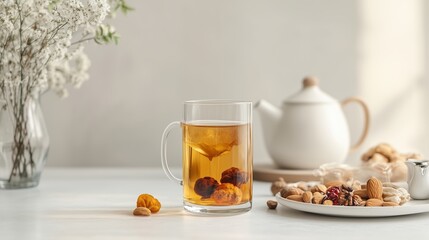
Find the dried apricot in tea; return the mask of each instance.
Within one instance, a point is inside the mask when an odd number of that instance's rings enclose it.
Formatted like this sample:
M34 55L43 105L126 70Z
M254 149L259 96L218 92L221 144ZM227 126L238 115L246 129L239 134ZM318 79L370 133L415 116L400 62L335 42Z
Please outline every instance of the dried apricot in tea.
M214 178L210 177L206 177L202 178L199 178L196 182L194 186L194 191L199 195L205 198L209 198L218 186L219 184Z
M216 203L223 205L229 205L236 204L240 203L242 198L242 194L241 190L237 187L230 183L223 183L217 187L212 196Z
M239 169L235 167L232 167L222 172L222 176L220 182L223 183L230 183L238 187L239 187L243 184L244 184L248 181L248 177L246 172Z
M148 194L140 194L137 200L137 207L143 207L148 208L151 212L152 213L156 213L160 210L161 206L161 203L155 198L152 195Z

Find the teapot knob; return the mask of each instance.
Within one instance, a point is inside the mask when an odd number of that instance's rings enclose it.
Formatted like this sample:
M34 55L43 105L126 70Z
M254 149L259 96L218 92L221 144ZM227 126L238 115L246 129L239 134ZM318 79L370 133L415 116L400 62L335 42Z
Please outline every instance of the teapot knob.
M303 87L306 88L308 87L317 86L319 81L318 78L312 76L308 76L303 79Z

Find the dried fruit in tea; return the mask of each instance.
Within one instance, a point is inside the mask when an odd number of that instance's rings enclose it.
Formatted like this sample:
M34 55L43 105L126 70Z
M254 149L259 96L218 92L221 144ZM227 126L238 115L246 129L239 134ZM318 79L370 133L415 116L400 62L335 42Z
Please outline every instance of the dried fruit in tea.
M202 178L199 178L196 182L194 186L194 191L199 195L205 198L209 198L213 193L215 190L219 185L219 184L214 178L210 177L206 177Z
M239 187L243 184L245 184L248 180L247 172L241 170L235 167L232 167L222 172L222 176L220 182L223 183L230 183L238 187Z
M148 208L151 212L152 213L156 213L160 210L161 206L161 203L155 198L152 195L148 194L140 194L137 200L137 207L143 207Z
M240 203L242 198L242 194L241 190L237 187L230 183L224 183L220 185L219 185L213 193L211 197L215 200L216 203L223 205L229 205L236 204Z

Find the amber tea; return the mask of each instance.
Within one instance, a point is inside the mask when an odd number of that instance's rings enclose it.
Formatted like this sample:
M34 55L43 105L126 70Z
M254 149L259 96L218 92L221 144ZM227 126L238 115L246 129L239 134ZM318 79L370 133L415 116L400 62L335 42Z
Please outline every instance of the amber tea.
M194 100L184 102L184 116L183 121L176 121L169 124L163 132L161 143L161 161L164 172L173 181L183 186L183 208L192 213L201 214L235 214L249 211L252 207L252 107L252 103L247 101L221 100ZM182 130L182 156L183 178L178 178L169 170L167 158L167 139L171 130L180 126Z
M187 202L198 205L223 206L242 204L250 201L252 193L252 173L251 130L250 124L217 123L207 124L186 124L182 123L183 133L183 172L184 198Z

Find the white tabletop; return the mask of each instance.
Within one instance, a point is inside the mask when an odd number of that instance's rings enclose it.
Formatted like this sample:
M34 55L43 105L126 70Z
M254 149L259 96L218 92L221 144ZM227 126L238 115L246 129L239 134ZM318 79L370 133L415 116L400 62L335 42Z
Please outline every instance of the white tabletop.
M324 216L300 212L280 206L275 210L267 210L266 201L274 198L269 191L270 183L262 182L255 182L253 207L251 211L240 215L220 217L202 217L189 214L181 208L181 188L166 178L160 168L152 169L100 169L96 168L78 169L59 169L47 168L44 173L40 184L37 188L18 190L0 190L0 240L15 239L162 239L272 239L276 238L287 239L357 239L361 240L368 239L427 239L429 220L429 213L397 217L381 218L344 218ZM138 217L131 215L137 198L140 193L150 193L160 200L162 207L160 212L149 217Z

